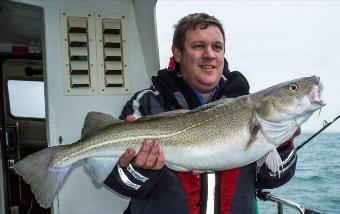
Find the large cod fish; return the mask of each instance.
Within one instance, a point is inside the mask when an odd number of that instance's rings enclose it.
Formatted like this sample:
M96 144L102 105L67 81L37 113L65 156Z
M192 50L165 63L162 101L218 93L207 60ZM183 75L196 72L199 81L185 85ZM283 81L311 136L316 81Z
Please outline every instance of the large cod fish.
M20 161L15 165L14 170L30 185L35 196L40 205L45 208L50 207L56 194L72 165L84 159L84 163L90 170L96 182L103 182L112 170L120 157L129 148L133 148L138 151L144 139L158 139L165 155L166 166L177 171L195 171L206 172L230 169L246 165L255 161L266 164L273 172L278 171L282 162L276 150L279 145L290 139L299 127L303 123L317 110L326 105L321 98L322 88L319 77L313 76L298 79L273 86L255 93L235 98L227 98L190 110L175 111L158 115L143 117L132 123L122 122L108 115L101 113L92 112L87 115L82 132L81 140L69 145L50 147L33 154Z

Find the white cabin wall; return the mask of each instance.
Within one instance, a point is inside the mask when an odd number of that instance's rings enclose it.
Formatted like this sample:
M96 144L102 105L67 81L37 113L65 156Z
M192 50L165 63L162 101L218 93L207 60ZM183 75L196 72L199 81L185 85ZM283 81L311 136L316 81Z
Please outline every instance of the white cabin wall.
M144 61L146 62L145 66L149 76L150 77L156 74L155 71L159 70L160 65L160 61L158 55L159 51L158 47L157 24L155 19L156 15L155 5L157 0L133 0L135 12L135 16L139 18L136 19L138 31L140 36L139 36L141 47L142 52L143 50ZM144 12L147 10L149 12ZM154 56L157 55L157 57Z
M107 113L118 117L125 102L131 97L133 93L150 85L150 76L156 73L159 68L159 64L154 15L154 11L156 0L148 0L145 6L141 0L72 0L74 1L62 0L57 1L51 0L15 0L18 2L34 5L42 7L44 16L44 26L43 49L46 84L45 91L46 96L47 128L48 142L50 146L54 146L59 145L59 138L62 137L62 144L69 144L79 139L83 121L87 113L91 111L98 111ZM106 12L124 14L128 20L128 64L130 68L130 78L131 94L118 95L74 96L65 96L63 90L60 29L59 14L61 10L68 10L98 12ZM108 213L122 213L129 200L118 195L103 185L94 183L84 167L77 165L71 171L53 203L53 213L58 214L88 214L99 213L103 214ZM137 24L139 25L143 24L142 28L138 28ZM142 14L150 14L138 17Z

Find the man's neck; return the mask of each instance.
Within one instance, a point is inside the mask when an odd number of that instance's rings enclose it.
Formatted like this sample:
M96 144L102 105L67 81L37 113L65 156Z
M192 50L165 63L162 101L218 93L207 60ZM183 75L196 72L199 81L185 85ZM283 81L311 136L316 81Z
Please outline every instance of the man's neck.
M214 87L216 88L212 91L203 93L197 90L194 90L198 99L199 99L200 105L206 104L207 103L211 101L211 96L213 96L213 94L216 90L218 88Z
M203 93L200 94L203 96L206 103L208 102L212 93L212 90L211 92Z

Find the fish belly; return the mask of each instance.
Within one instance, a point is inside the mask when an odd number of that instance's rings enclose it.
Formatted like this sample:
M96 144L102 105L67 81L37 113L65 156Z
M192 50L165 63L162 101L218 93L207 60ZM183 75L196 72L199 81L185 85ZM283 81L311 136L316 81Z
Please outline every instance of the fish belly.
M221 139L216 139L211 141L207 141L199 145L188 146L164 147L164 152L166 160L166 165L170 168L177 171L200 171L205 172L226 170L246 165L256 161L262 157L271 150L275 149L275 145L267 142L265 138L261 137L257 137L255 141L251 143L251 145L247 146L247 142L250 136L246 129L236 137L232 137Z

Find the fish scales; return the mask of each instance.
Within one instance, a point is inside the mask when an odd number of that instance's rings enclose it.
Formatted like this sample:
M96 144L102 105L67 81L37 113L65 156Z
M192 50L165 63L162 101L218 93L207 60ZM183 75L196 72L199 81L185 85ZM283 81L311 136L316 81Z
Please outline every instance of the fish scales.
M143 121L131 123L118 124L108 128L97 134L86 139L80 144L74 144L73 148L68 148L63 155L69 163L69 157L76 157L75 162L80 158L88 157L107 149L120 146L121 150L119 156L124 152L126 148L131 146L137 149L143 140L150 138L161 140L163 149L168 146L174 147L177 146L186 148L182 153L186 152L199 144L203 145L200 148L205 151L211 147L211 142L221 142L217 139L222 139L235 138L239 137L237 130L248 126L250 130L251 114L251 110L252 106L248 103L245 97L230 105L218 105L201 112L180 116ZM169 147L166 158L170 158L173 153ZM141 129L139 123L143 123L143 129ZM224 140L226 144L229 141ZM117 148L114 153L117 154Z

